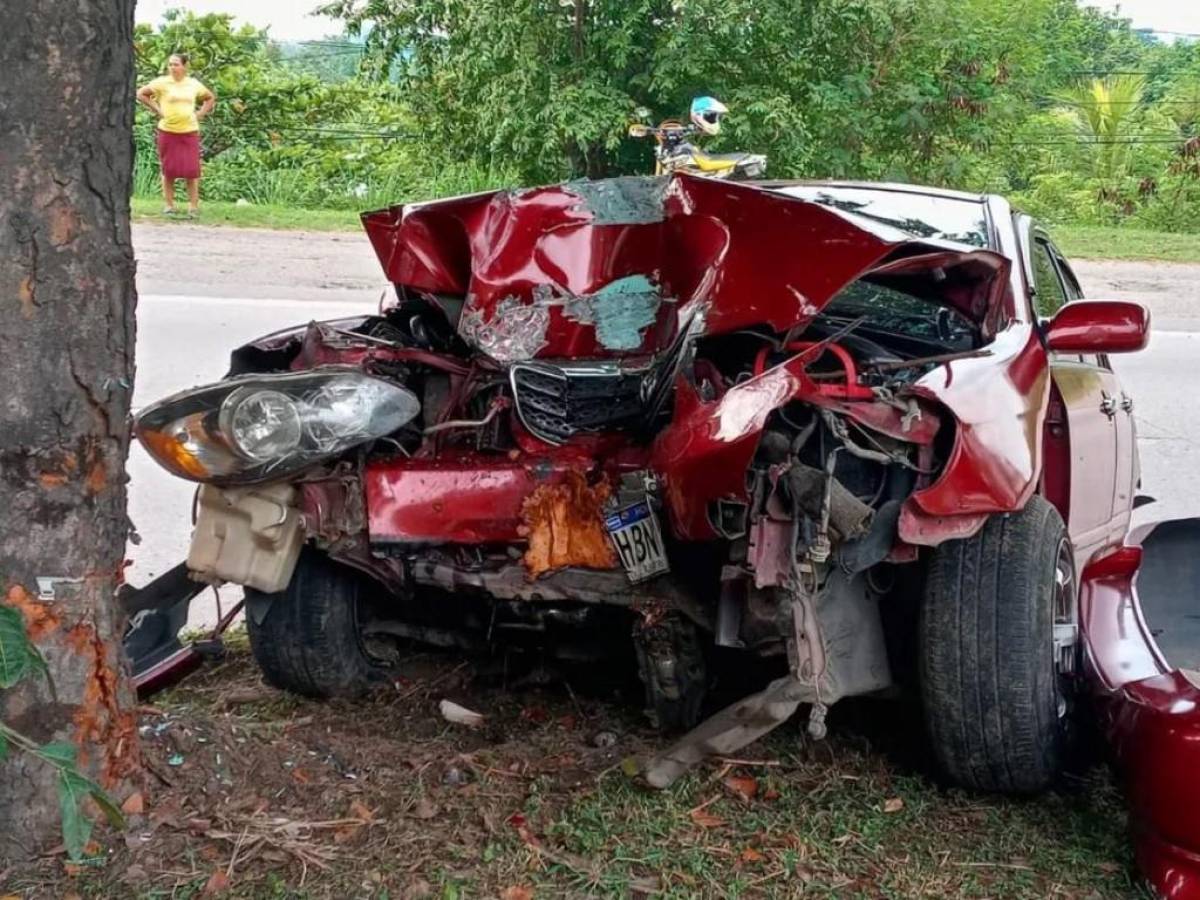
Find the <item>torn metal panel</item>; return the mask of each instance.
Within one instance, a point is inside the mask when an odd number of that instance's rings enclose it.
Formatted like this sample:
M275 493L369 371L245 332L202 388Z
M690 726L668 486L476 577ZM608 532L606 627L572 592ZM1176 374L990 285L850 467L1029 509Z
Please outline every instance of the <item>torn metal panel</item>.
M597 339L601 346L610 350L635 350L642 346L644 331L656 321L659 307L663 301L660 288L648 276L638 274L616 279L592 294L570 298L563 303L563 316L571 321L594 326Z
M665 217L664 200L670 179L664 176L625 176L597 181L582 180L565 183L564 187L581 199L576 208L590 213L593 225L635 225L661 222Z
M524 304L518 298L509 296L500 301L485 322L483 309L471 305L464 311L457 329L464 340L501 364L524 361L534 357L547 345L546 334L550 320L549 306L542 304Z
M818 715L810 720L810 733L823 735L823 709L844 697L883 690L893 684L877 597L865 587L862 577L834 571L817 595L791 594L794 655L791 674L771 682L763 691L746 697L709 718L647 764L644 774L649 785L660 789L669 786L689 769L709 756L730 756L792 717L801 703L812 703Z

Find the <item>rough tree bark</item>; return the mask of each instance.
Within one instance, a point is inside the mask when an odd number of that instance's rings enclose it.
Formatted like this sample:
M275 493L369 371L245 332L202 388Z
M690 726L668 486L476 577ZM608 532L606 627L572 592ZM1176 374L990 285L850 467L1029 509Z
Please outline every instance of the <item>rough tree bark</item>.
M134 0L4 0L0 7L0 356L5 374L0 394L0 600L22 610L30 634L48 663L50 679L35 677L0 695L0 718L39 741L71 740L79 744L81 768L120 798L140 769L133 699L120 654L120 619L114 599L128 530L124 468L128 445L136 303L128 201L131 187L133 83L132 32ZM22 858L56 842L58 811L52 771L38 760L12 750L0 767L0 860Z

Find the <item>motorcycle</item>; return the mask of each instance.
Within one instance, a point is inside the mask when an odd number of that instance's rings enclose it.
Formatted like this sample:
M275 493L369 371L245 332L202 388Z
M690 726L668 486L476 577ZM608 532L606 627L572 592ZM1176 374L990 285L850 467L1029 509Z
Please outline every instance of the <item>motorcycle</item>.
M665 120L656 127L641 123L632 124L627 131L632 138L654 137L655 141L655 175L681 172L714 178L742 181L761 178L765 175L767 160L766 155L741 152L724 154L708 154L691 140L699 134L715 135L720 130L720 118L728 110L713 98L704 97L693 101L690 124L674 120Z

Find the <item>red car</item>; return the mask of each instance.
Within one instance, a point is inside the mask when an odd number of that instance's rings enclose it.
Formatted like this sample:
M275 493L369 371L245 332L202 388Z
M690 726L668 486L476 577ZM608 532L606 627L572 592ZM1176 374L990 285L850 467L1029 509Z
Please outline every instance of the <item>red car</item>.
M1027 793L1050 786L1063 767L1078 710L1096 698L1120 753L1131 759L1146 871L1171 896L1199 896L1200 802L1179 806L1200 754L1196 677L1168 670L1139 613L1132 584L1141 552L1126 539L1139 478L1132 404L1107 356L1145 347L1149 315L1139 304L1085 300L1068 264L1043 231L999 197L882 184L727 183L680 175L496 192L365 213L365 227L395 294L377 315L292 328L235 350L227 380L165 399L140 413L135 431L147 450L172 473L201 483L192 553L174 579L244 584L250 645L269 682L314 697L360 693L399 656L402 638L469 647L502 640L575 661L610 662L631 639L650 714L664 731L691 731L645 768L648 782L663 787L704 755L744 746L805 706L811 734L823 736L825 710L839 699L903 686L920 691L934 757L948 778L970 789ZM704 721L714 647L778 661L779 677L760 691Z

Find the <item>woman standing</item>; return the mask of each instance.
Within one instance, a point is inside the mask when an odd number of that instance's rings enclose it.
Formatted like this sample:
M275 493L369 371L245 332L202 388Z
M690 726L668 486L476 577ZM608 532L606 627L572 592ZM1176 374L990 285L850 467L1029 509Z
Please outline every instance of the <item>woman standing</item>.
M138 91L137 99L158 117L157 147L162 173L162 185L165 202L164 215L173 215L175 211L175 179L185 178L189 202L188 218L197 216L199 197L199 181L201 174L199 124L212 110L215 104L215 95L202 83L188 75L188 54L178 52L169 58L167 75L156 78Z

